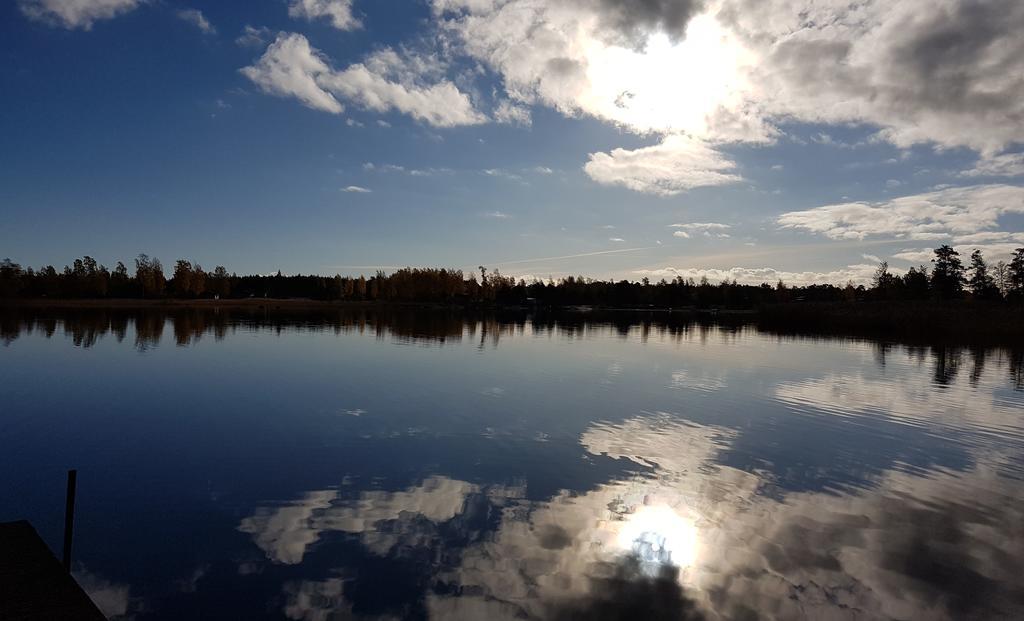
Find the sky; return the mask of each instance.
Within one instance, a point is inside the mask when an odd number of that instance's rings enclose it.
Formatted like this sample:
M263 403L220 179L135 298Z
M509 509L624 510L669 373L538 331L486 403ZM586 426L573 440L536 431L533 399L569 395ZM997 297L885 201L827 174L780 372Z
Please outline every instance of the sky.
M253 0L245 2L146 0L14 0L0 5L0 254L27 266L65 265L86 254L109 266L143 252L171 263L178 257L240 273L358 274L409 266L495 269L524 279L579 275L620 279L691 277L746 282L865 282L883 259L897 272L929 261L932 247L948 243L965 255L979 247L993 263L1024 244L1024 21L1024 3L1014 0L453 0Z

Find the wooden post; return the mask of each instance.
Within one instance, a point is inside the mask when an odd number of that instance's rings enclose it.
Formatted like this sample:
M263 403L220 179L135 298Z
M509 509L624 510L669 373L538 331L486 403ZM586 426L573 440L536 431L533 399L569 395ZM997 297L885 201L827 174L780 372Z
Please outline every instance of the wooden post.
M67 484L65 518L63 552L62 558L63 566L66 572L70 573L71 569L71 561L74 515L77 472L74 468L67 472Z

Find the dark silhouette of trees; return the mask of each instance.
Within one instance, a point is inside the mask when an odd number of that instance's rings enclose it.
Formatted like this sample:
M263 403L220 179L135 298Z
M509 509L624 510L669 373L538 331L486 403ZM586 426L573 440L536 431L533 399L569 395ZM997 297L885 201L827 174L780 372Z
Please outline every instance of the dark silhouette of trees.
M13 297L21 291L22 285L23 273L21 265L13 262L7 257L0 264L0 296L7 297Z
M467 306L515 306L535 308L579 306L645 309L653 307L675 309L752 309L774 304L855 303L969 299L978 303L1024 302L1024 248L1018 249L1009 263L989 267L980 251L972 254L969 269L965 269L955 249L944 245L936 250L932 270L920 265L901 275L893 272L886 262L880 262L870 286L818 284L795 286L781 282L747 286L733 281L713 282L678 276L671 280L610 281L577 276L528 282L501 274L500 270L483 267L469 275L455 269L403 268L389 274L379 270L373 276L309 275L237 275L218 265L211 273L187 259L176 260L171 278L166 280L160 260L141 253L136 259L134 274L120 261L112 271L86 255L60 271L51 266L27 269L7 258L0 265L0 298L158 298L199 299L292 298L329 301L415 303Z
M1017 299L1024 297L1024 248L1020 248L1015 250L1014 254L1008 267L1009 293L1007 295Z
M968 283L973 296L978 300L995 299L1001 296L993 278L989 274L988 267L982 255L981 251L976 249L971 255L971 275Z
M881 261L873 277L873 289L876 293L876 297L883 299L889 299L898 297L904 284L901 278L889 272L889 267L887 261Z
M959 297L963 291L963 287L966 282L965 270L958 254L950 245L942 245L934 251L936 257L932 260L933 266L931 280L932 290L939 299L949 300Z
M135 261L136 269L136 282L142 297L158 297L163 295L166 283L161 262L157 259L148 257L146 254L139 254Z
M224 266L216 266L213 272L209 275L208 282L208 288L211 294L216 297L227 298L230 293L230 278Z

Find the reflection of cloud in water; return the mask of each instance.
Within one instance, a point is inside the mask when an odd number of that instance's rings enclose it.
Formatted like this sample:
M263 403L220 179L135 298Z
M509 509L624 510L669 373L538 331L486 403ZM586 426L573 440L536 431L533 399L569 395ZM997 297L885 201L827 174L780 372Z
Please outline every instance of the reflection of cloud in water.
M705 374L698 377L691 376L689 372L685 370L679 370L672 373L671 381L669 385L670 388L684 390L695 390L705 392L711 392L724 389L727 385L724 379L720 377L712 377Z
M719 453L736 435L735 431L683 422L659 413L615 423L595 424L581 436L581 444L591 454L632 461L642 471L583 493L563 491L544 502L525 501L522 485L481 489L467 482L437 477L400 492L365 492L353 501L310 495L302 506L313 507L302 519L273 520L265 509L242 525L263 524L266 532L248 529L272 559L301 558L301 551L281 552L275 542L313 542L324 529L356 533L373 554L389 556L411 548L431 550L423 567L426 609L436 619L686 618L943 619L1024 617L1024 504L1017 496L1018 483L982 466L964 472L933 471L926 476L891 470L876 478L870 488L847 494L804 492L771 497L758 493L763 482L757 475L716 464ZM294 584L288 587L288 616L297 619L322 619L352 611L339 578ZM502 516L492 533L470 535L468 522L452 519L483 503ZM289 536L270 524L293 526Z
M87 570L78 570L73 573L75 579L105 617L110 618L120 617L127 614L130 601L130 589L128 585L114 583L102 577Z
M696 548L692 566L682 568L678 582L685 587L682 605L689 601L710 618L911 618L948 619L988 617L1020 618L1024 611L1024 588L1018 578L1024 571L1024 506L1016 497L1013 482L983 468L964 472L936 472L924 477L893 471L877 479L874 491L853 495L797 493L780 500L757 495L757 477L725 466L709 471L718 446L729 435L720 430L675 423L663 417L630 420L620 425L598 425L583 435L588 450L658 467L654 476L610 483L578 497L565 491L548 502L508 507L495 535L464 550L461 564L443 577L480 602L455 602L434 596L430 608L463 619L466 611L486 608L489 618L558 617L569 603L581 610L593 609L586 601L605 602L609 561L624 552L619 533L630 530L630 522L650 511L675 517L662 523L694 524ZM670 537L685 529L669 527L659 535Z
M242 532L253 535L255 543L266 552L269 559L286 564L297 564L301 561L307 547L317 539L319 532L311 527L311 521L313 514L328 507L337 496L337 491L331 490L308 492L303 499L281 507L257 509L253 516L243 519L238 528Z
M287 599L284 609L285 618L300 621L330 621L370 619L377 621L397 621L398 617L373 615L369 617L352 612L352 605L346 598L344 592L345 579L340 578L331 578L321 581L297 581L284 584L284 593Z
M999 399L992 388L973 386L967 376L949 383L938 391L926 375L918 373L900 373L890 377L869 378L862 373L841 374L831 373L822 378L781 384L776 388L775 395L777 399L801 409L811 409L839 417L876 415L909 425L987 432L1024 439L1024 420L1020 405ZM998 385L998 381L993 378L993 385Z
M621 425L597 424L580 439L589 452L632 460L640 465L663 467L656 477L641 476L607 484L579 496L565 490L546 503L516 503L504 509L502 522L493 536L464 550L461 564L442 578L458 585L463 593L477 594L481 601L455 601L441 597L431 598L431 609L452 618L471 618L471 613L486 608L490 617L501 618L562 616L572 610L592 619L595 612L587 601L606 592L610 585L621 584L621 574L632 556L638 564L634 579L660 593L665 589L656 586L669 560L682 567L684 582L690 566L699 562L702 544L699 539L701 512L697 510L705 499L722 499L713 479L684 476L706 466L732 431L682 423L662 414L627 421ZM745 488L752 487L755 478L742 474L731 479Z
M674 418L671 414L661 412L647 416L630 419L618 424L598 422L592 425L581 437L580 442L591 454L604 455L617 459L627 459L647 467L660 466L663 472L676 474L691 471L711 461L719 449L735 436L735 432L726 428L698 425Z
M324 531L336 531L359 534L367 547L380 554L384 554L400 540L402 528L385 530L378 528L380 522L420 516L434 523L440 523L449 520L462 511L467 495L477 488L471 484L443 477L432 477L423 481L421 485L397 492L373 491L362 492L356 500L339 500L337 491L327 490L308 493L303 500L278 508L258 508L254 515L242 520L238 530L253 535L255 543L274 561L286 564L297 564L301 561L308 546L315 542Z

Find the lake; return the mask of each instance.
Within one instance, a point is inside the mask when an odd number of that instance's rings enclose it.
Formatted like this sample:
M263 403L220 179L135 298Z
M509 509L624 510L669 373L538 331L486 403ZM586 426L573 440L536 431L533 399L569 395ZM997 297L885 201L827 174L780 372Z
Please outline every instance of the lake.
M60 553L66 469L78 468L74 574L109 616L136 619L756 619L911 619L1024 618L1024 355L1019 351L777 335L746 325L703 324L672 314L465 315L434 310L357 308L326 312L209 310L3 311L0 324L0 521L30 519L50 546Z

